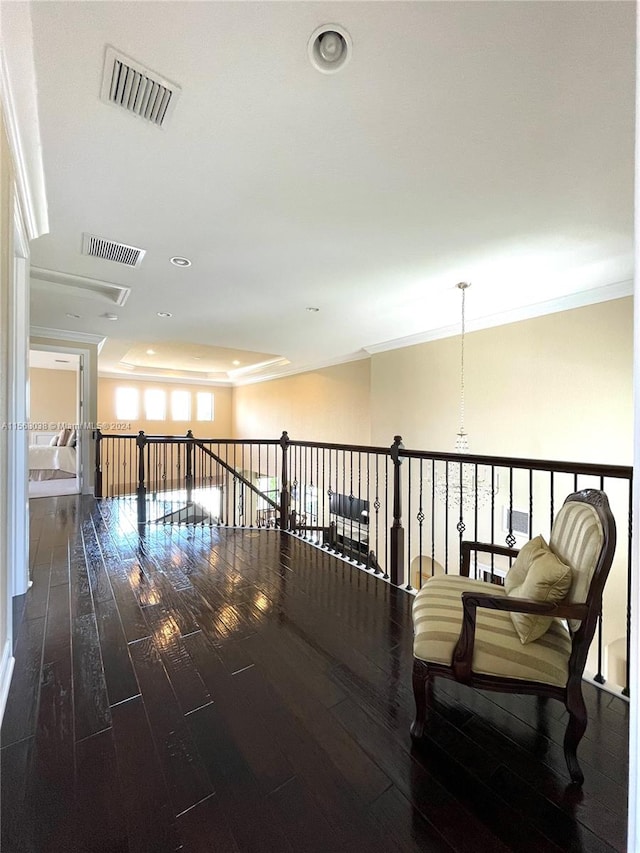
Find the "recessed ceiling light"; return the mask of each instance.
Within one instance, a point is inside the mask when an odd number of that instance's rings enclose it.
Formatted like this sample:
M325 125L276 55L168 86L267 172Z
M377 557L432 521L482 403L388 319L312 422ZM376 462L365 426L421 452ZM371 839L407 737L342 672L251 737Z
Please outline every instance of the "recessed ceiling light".
M169 312L157 312L157 316L164 318L171 318L173 315Z
M155 354L155 350L151 349L147 349L146 352L149 355L153 355Z
M187 267L191 266L191 261L185 257L175 256L170 259L170 262L174 265L180 267Z
M81 315L76 314L67 312L66 315L69 318L80 319L81 317Z
M311 312L317 313L320 309L317 307L310 306L306 308L306 311Z
M111 321L115 321L118 320L118 316L116 314L112 313L104 313L102 316L103 318Z
M196 356L191 356L192 360L202 360L202 357Z
M233 360L232 364L235 366L238 366L242 363L238 360Z

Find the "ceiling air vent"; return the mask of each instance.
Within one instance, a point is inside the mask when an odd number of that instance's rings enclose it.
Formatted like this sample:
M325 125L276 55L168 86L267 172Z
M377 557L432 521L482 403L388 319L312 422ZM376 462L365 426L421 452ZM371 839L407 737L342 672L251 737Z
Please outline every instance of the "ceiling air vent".
M163 127L167 124L181 90L178 86L116 50L107 45L101 93L101 100L119 106L131 113L159 127Z
M145 250L125 244L101 238L87 233L83 233L82 250L82 254L124 264L131 267L135 267L139 266L145 254Z

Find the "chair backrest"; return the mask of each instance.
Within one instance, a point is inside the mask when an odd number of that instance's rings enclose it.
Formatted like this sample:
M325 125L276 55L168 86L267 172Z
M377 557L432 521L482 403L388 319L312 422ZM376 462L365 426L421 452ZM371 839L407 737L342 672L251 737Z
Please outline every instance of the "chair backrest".
M613 559L616 540L616 527L606 494L599 490L587 489L568 496L557 515L553 525L549 544L552 551L572 569L572 583L565 603L587 603L590 607L590 613L583 634L590 634L588 641L592 638L597 616L600 612L603 590ZM571 632L577 632L582 624L580 620L570 620Z

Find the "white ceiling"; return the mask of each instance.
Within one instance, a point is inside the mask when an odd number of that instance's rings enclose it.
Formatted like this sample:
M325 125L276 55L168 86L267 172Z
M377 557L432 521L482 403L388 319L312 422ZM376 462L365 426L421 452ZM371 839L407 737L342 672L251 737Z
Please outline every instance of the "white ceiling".
M39 269L30 318L33 325L109 336L100 368L117 371L130 347L185 343L245 351L247 365L266 353L283 360L254 371L253 378L357 357L392 340L412 341L459 320L458 280L469 280L468 316L472 322L554 300L592 298L584 291L619 295L632 277L634 66L635 5L625 2L300 2L35 2L32 7L38 98L51 232L32 244L32 264ZM182 91L168 126L162 130L99 100L105 46L111 45L180 86ZM307 41L318 25L341 24L354 41L351 61L336 74L321 74L308 62ZM83 231L147 250L137 269L80 255ZM76 287L88 278L132 290L122 306L109 301L109 288ZM183 270L168 263L175 254L190 258L193 266Z

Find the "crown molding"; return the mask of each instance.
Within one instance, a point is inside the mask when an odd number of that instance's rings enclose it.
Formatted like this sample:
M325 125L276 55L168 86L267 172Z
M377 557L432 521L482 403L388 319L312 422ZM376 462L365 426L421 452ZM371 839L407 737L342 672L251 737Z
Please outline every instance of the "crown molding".
M285 378L295 375L312 372L331 367L356 361L368 359L371 355L367 352L363 350L357 352L334 358L310 363L303 366L297 367L292 366L288 369L259 376L251 376L234 381L234 387L240 387L257 383Z
M18 199L28 238L31 240L49 232L49 225L39 120L36 97L37 86L33 56L31 16L28 3L2 3L2 39L0 43L0 97L6 131L13 162ZM19 81L19 95L12 83L12 76Z
M509 324L599 303L633 295L633 280L626 280L549 300L499 312L482 317L466 320L466 331L471 332ZM460 334L460 324L456 323L404 337L366 346L364 348L368 354L374 354L454 336Z
M30 337L43 338L71 342L96 345L99 353L106 339L104 336L81 332L36 326L30 326Z

